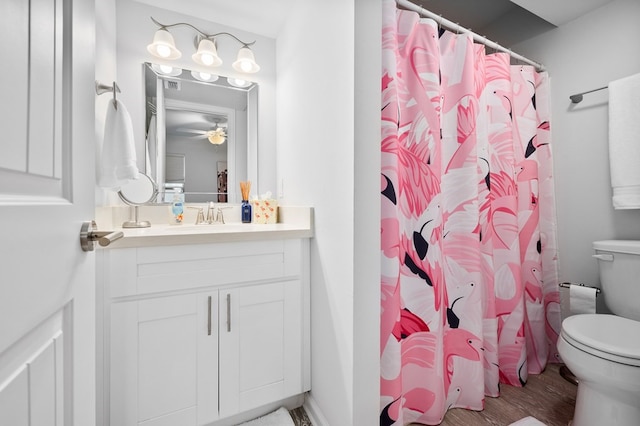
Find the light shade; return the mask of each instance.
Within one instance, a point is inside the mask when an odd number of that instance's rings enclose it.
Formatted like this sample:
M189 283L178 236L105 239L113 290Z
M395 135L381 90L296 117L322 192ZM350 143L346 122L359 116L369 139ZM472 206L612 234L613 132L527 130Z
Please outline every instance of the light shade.
M226 138L226 134L222 128L215 128L217 129L207 132L207 137L210 143L214 144L215 145L219 145L225 142Z
M181 52L175 47L175 43L172 35L165 29L162 28L157 30L154 36L153 42L147 46L147 50L153 55L159 58L171 60L177 59L181 57Z
M204 37L198 44L198 48L196 53L192 55L192 59L197 63L204 66L208 66L215 67L221 65L222 61L218 55L216 47L213 41Z
M255 62L255 58L252 51L249 47L245 46L239 50L236 61L232 65L235 70L239 72L248 73L254 73L259 71L260 69L259 65Z

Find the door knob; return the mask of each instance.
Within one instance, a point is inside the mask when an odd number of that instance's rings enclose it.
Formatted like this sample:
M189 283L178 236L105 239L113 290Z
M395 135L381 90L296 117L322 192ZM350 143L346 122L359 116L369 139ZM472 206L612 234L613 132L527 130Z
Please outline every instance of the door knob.
M113 231L98 231L96 223L92 220L83 222L80 234L80 242L82 250L86 252L94 250L96 241L100 244L100 246L106 247L112 242L124 237L123 232L119 231L111 232Z

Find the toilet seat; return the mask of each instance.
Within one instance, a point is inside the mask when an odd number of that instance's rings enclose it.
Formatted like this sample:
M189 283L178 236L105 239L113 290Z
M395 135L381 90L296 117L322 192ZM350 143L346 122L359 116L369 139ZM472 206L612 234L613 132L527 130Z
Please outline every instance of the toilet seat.
M583 351L607 360L632 366L640 367L640 322L613 315L603 314L581 314L568 317L563 321L561 335L569 344Z

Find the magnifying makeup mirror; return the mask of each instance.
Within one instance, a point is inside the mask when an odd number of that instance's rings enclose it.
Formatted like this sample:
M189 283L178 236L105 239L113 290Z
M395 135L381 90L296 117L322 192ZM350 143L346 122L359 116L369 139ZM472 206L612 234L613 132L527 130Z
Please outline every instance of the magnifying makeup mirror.
M121 187L118 193L121 200L132 207L133 216L130 221L125 221L122 225L123 228L144 228L152 226L149 221L140 221L139 216L138 207L146 204L154 200L157 195L157 187L153 180L146 174L139 173L138 178L130 181Z

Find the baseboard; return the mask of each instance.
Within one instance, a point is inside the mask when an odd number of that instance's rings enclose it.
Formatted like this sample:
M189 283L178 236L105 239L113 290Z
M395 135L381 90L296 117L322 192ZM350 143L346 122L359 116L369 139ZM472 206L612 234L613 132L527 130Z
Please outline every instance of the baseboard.
M303 406L309 418L314 426L329 426L329 423L324 416L318 405L310 393L305 393L305 400Z

